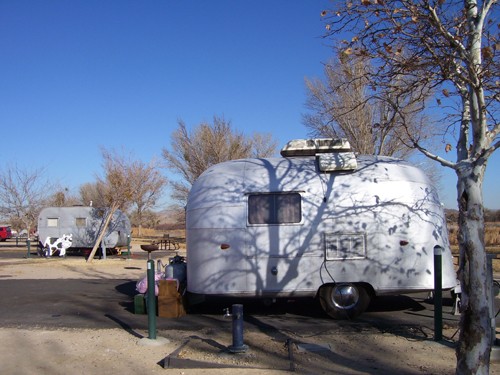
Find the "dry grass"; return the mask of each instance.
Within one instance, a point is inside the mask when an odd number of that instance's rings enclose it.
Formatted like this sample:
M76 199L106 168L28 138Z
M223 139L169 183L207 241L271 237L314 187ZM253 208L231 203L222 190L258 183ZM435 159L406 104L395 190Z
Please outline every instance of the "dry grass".
M488 247L500 248L500 223L487 223L485 229L485 245ZM140 238L150 239L161 238L166 235L168 235L173 238L185 238L185 232L183 229L173 230L167 232L146 228L142 228L141 234ZM458 226L454 224L448 224L450 244L454 247L458 247ZM139 239L138 232L138 228L132 228L132 236Z
M485 243L486 247L500 247L500 223L487 223L485 227ZM458 225L452 225L448 224L450 244L453 246L458 246Z
M492 260L493 272L496 273L500 273L500 227L500 223L486 223L485 228L485 244L487 253L491 254L495 256ZM452 253L458 257L458 225L454 224L452 225L448 224L449 238L452 250ZM497 256L499 259L496 259Z

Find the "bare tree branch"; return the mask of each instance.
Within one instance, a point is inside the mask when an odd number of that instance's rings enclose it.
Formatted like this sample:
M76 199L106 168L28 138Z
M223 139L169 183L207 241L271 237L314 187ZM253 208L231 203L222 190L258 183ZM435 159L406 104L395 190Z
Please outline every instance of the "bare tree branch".
M214 116L212 124L202 123L195 127L191 133L187 129L186 124L180 119L178 128L172 135L170 149L163 148L163 156L169 169L181 176L181 181L175 181L171 183L173 190L173 197L184 207L191 186L198 176L212 165L229 160L251 157L264 157L273 155L276 150L276 144L268 134L254 133L252 137L248 137L232 128L231 123L222 117Z
M104 207L108 208L105 224L102 228L94 246L86 262L92 262L94 256L106 232L108 223L119 208L124 211L134 203L136 206L136 212L140 217L143 211L154 206L157 198L159 198L166 184L166 179L158 172L158 164L153 161L148 165L140 161L134 160L131 155L114 151L110 151L102 148L104 177L98 177L96 185L94 187L103 203Z
M12 166L7 166L4 170L0 171L0 213L14 223L13 228L19 231L23 229L27 229L29 234L33 230L36 225L39 213L55 190L53 185L45 175L44 169L24 169L16 165ZM18 227L21 223L24 227Z

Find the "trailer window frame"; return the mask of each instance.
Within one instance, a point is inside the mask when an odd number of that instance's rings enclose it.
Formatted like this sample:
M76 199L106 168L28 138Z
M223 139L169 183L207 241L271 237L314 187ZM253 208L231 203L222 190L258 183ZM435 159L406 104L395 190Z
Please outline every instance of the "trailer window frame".
M325 261L337 261L362 259L366 259L367 255L367 244L366 233L350 232L344 232L340 233L332 232L324 232L325 256Z
M300 192L295 191L285 192L247 193L247 226L254 226L287 225L297 225L302 224L303 219L302 212L302 196Z
M50 217L48 218L47 219L47 227L56 228L59 226L59 218L57 217Z
M86 228L87 226L87 218L85 217L76 217L75 220L75 226L78 228Z

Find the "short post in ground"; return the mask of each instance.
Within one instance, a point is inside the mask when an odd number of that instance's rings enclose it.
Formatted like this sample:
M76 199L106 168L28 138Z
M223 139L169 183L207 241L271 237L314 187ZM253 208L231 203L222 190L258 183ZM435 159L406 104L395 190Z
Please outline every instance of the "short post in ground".
M443 248L439 246L435 246L434 249L434 341L442 341L442 331L443 327L442 318L442 256Z

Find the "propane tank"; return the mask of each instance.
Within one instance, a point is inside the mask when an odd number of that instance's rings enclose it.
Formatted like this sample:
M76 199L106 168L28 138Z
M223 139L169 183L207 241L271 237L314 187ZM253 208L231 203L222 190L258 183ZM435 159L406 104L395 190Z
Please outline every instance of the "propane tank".
M180 256L176 255L175 257L170 259L170 263L165 267L165 275L167 279L177 279L181 283L186 282L187 268L184 258Z

